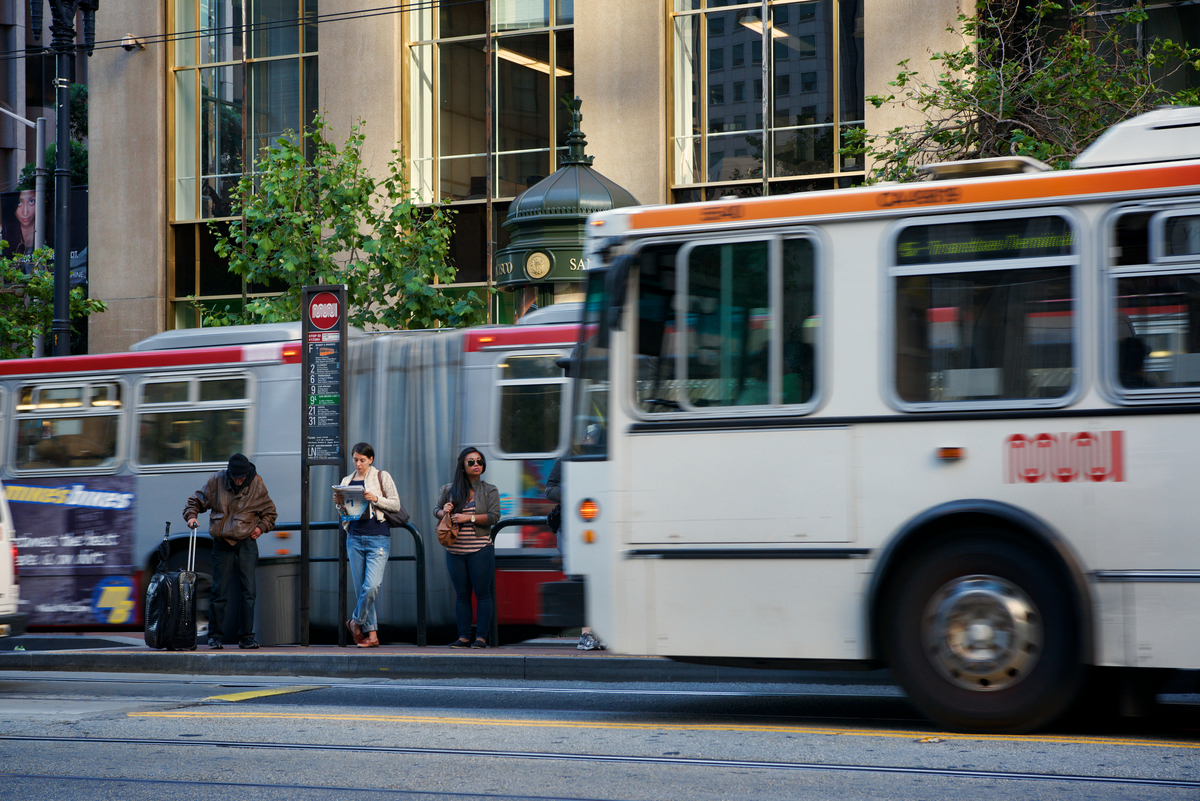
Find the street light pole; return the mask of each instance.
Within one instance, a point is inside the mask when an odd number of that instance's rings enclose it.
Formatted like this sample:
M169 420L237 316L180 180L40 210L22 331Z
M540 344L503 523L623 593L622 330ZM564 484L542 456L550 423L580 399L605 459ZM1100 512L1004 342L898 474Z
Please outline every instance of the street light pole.
M52 40L51 47L56 57L56 136L54 266L54 316L52 328L52 356L64 356L70 354L69 284L70 264L71 185L70 166L70 57L74 49L75 17L79 11L83 11L86 48L90 57L94 46L94 16L100 0L49 0L52 18L51 26ZM35 40L40 39L43 0L30 0Z

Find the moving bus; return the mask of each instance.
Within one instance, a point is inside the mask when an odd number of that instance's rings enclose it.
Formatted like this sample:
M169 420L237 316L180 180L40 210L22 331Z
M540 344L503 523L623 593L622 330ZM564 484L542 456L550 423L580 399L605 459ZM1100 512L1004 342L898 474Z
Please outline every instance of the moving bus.
M1022 158L932 166L933 182L604 212L588 223L590 270L583 334L572 366L578 376L571 456L565 470L566 573L584 575L588 621L616 651L722 664L799 667L888 665L917 706L943 725L974 730L1021 731L1047 723L1074 699L1089 666L1200 669L1200 496L1194 485L1200 447L1200 108L1159 110L1113 128L1064 172Z
M169 331L136 344L130 353L0 361L0 476L16 530L14 558L21 577L21 610L32 627L137 626L141 621L141 600L167 520L173 525L171 570L183 565L187 535L181 517L186 499L235 452L245 452L256 464L278 508L280 523L300 521L300 323ZM378 466L391 472L414 525L424 533L429 626L452 625L454 597L433 530L432 508L439 487L450 478L453 458L465 443L478 447L488 459L487 479L499 487L505 516L547 514L543 483L555 459L565 451L569 421L568 383L555 360L568 354L577 339L579 304L566 304L527 315L522 326L481 326L449 332L352 333L348 358L348 443L371 441L379 457ZM497 537L499 624L531 626L538 622L537 583L558 578L556 540L542 527L513 527ZM415 571L400 561L388 566L379 603L381 623L388 629L415 629ZM337 564L312 565L311 623L333 630L346 615L337 611ZM344 474L330 467L313 469L313 520L335 520L329 488ZM280 528L259 540L261 557L299 555L299 531ZM211 568L203 515L198 560L201 629L206 627ZM313 556L336 556L336 533L316 531L313 536ZM393 554L412 555L410 535L397 531Z

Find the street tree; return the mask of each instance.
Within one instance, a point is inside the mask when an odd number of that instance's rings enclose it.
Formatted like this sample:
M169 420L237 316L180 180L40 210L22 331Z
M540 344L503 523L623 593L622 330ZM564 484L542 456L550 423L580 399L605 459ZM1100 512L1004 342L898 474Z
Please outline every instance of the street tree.
M1110 3L1037 0L980 0L974 15L959 15L957 28L947 29L962 36L962 48L931 55L936 79L929 82L905 59L890 93L866 98L875 108L898 106L917 113L918 121L873 136L860 129L850 134L843 154L865 154L871 167L867 181L909 181L919 179L918 166L932 163L1003 156L1029 156L1061 170L1110 126L1163 105L1198 105L1200 96L1196 75L1200 67L1200 49L1165 38L1146 39L1141 33L1149 14L1142 3L1112 13Z
M252 171L245 174L232 194L231 213L242 218L230 224L227 232L214 224L216 254L229 262L229 270L243 279L243 286L278 290L278 295L246 298L239 304L190 299L202 311L205 326L292 321L300 319L301 290L306 284L347 284L350 324L394 329L468 325L486 320L485 301L475 292L448 294L445 286L453 281L456 271L448 256L453 214L447 202L420 206L412 201L400 151L395 149L381 179L372 178L362 162L363 122L355 123L341 148L331 137L327 123L319 116L303 135L286 135L262 152Z
M54 287L53 250L44 248L20 259L0 258L0 358L7 359L33 356L35 339L40 335L49 338L53 321ZM90 316L107 310L107 304L100 300L88 298L82 287L74 287L70 293L70 318L73 324Z

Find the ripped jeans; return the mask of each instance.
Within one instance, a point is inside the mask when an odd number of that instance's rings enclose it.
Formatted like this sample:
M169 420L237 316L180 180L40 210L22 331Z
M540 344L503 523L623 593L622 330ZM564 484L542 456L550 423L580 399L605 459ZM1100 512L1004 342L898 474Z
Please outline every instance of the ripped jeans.
M390 551L390 537L374 535L352 535L347 538L347 552L349 569L357 601L353 617L360 625L364 633L378 630L375 603L383 577Z

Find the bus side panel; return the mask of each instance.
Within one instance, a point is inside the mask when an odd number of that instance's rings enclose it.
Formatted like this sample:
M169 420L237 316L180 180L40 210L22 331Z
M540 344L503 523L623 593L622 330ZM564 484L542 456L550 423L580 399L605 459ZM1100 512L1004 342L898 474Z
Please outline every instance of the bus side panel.
M651 653L667 656L697 656L850 660L867 658L866 643L859 633L864 582L858 559L752 559L718 560L663 559L649 561L648 574L653 585L654 603L650 610L657 623Z

